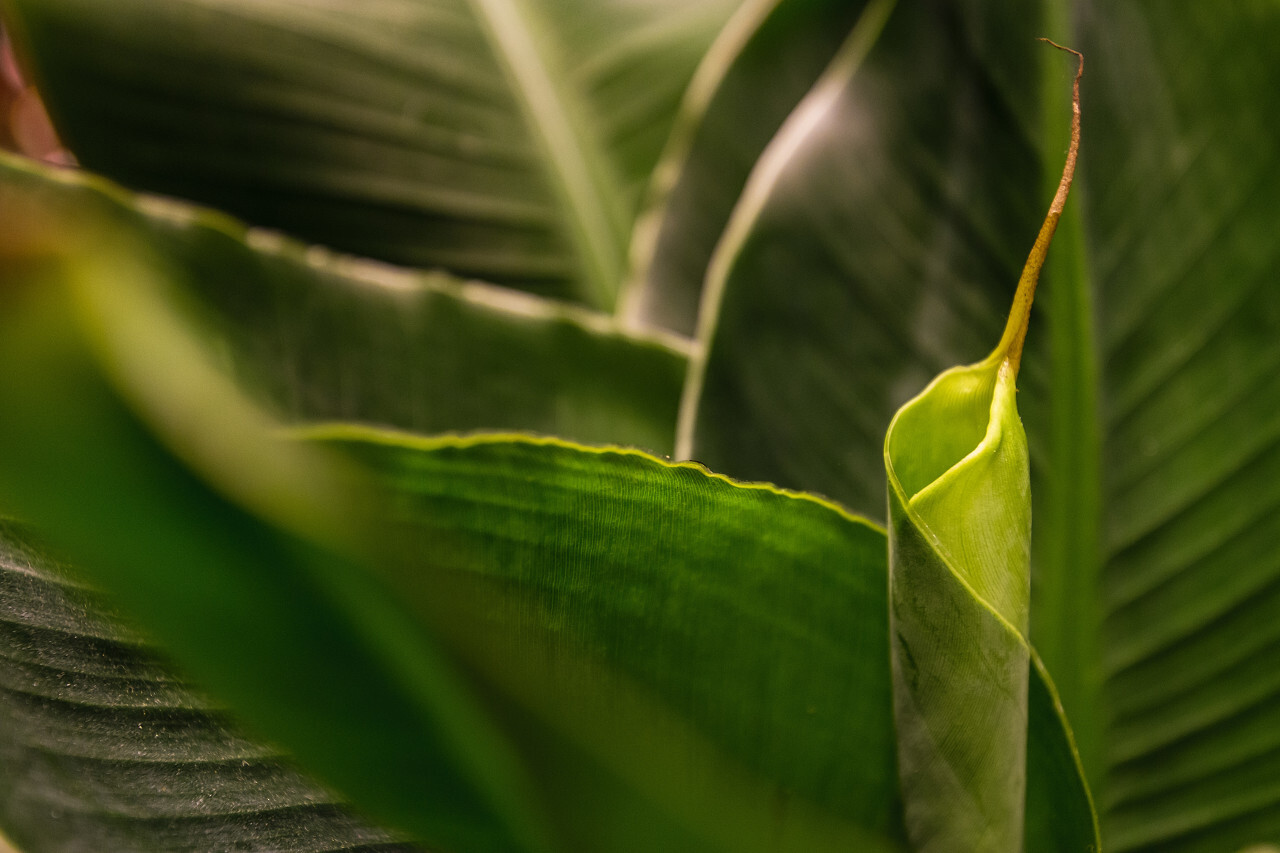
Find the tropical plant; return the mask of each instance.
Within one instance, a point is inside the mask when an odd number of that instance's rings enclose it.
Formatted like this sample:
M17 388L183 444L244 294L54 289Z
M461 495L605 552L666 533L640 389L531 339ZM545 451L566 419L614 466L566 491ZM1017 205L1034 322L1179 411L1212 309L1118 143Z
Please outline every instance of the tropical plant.
M1276 216L1280 12L1272 4L967 2L387 0L2 0L3 19L81 171L0 160L0 826L25 853L82 850L756 850L1231 851L1280 837L1280 297ZM1075 186L1048 257L1036 235L1070 140L1072 66L1039 35L1083 50L1085 132ZM1027 297L1046 261L1034 313Z

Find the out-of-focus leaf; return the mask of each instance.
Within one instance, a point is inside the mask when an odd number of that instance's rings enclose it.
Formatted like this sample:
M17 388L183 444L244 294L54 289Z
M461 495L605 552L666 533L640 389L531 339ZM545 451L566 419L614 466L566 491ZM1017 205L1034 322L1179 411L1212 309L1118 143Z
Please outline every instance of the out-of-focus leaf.
M1227 851L1280 837L1280 626L1280 529L1268 521L1278 501L1280 396L1273 384L1280 355L1275 198L1280 192L1275 143L1280 134L1273 93L1280 91L1280 13L1267 4L1217 8L1185 1L1157 6L1136 1L1078 7L928 4L896 8L880 40L806 133L778 135L795 149L773 180L747 187L761 205L719 285L724 287L690 453L720 471L823 492L867 513L880 513L879 438L895 407L942 367L979 358L994 330L1049 187L1040 164L1058 162L1066 139L1068 74L1032 36L1047 35L1085 51L1084 133L1078 188L1051 253L1023 370L1021 400L1031 452L1034 504L1032 637L1061 689L1102 814L1107 850Z
M0 216L15 221L36 216L55 217L70 224L89 216L111 223L182 271L183 294L214 318L215 342L231 372L293 420L353 420L430 432L506 429L553 434L585 442L633 444L661 453L670 452L685 360L677 342L620 333L607 318L504 289L335 256L258 231L211 212L126 191L80 172L52 172L0 157Z
M402 536L375 520L433 497L406 487L384 506L314 443L284 443L196 352L154 277L163 273L112 230L68 256L67 229L56 231L58 252L42 242L48 223L30 220L6 236L0 364L0 450L3 505L37 524L213 692L368 812L416 837L461 853L502 849L638 850L901 849L888 699L883 532L827 504L767 487L748 487L632 451L601 451L537 440L443 440L434 478L395 455L419 490L444 486L435 507ZM443 656L436 636L446 637L454 654ZM466 688L452 677L465 666Z
M377 818L434 844L461 851L540 850L548 846L539 808L505 741L422 628L397 618L398 608L361 574L347 555L359 546L357 517L366 508L333 461L270 433L271 422L244 401L208 363L175 319L175 307L156 278L163 272L130 246L126 235L28 218L0 236L0 399L0 504L48 534L53 545L98 573L94 576L215 694L240 709L258 732L281 745ZM140 411L160 431L164 444L138 420Z
M0 826L11 828L27 853L94 849L119 853L237 850L246 853L311 853L355 849L372 853L409 853L411 848L352 818L327 793L282 762L275 751L247 738L228 723L225 712L185 687L142 640L108 615L101 600L76 583L70 570L53 564L29 531L11 523L0 523L0 767ZM12 852L0 835L0 851Z
M706 268L749 174L778 127L819 76L860 16L868 18L862 26L873 30L889 4L823 0L761 0L747 4L710 50L691 86L690 95L657 172L653 196L639 224L632 249L637 266L619 309L628 324L669 329L688 335L694 334Z
M640 198L696 64L739 1L515 0L332 0L303 4L281 0L6 0L6 7L61 133L82 164L133 186L194 199L335 248L412 266L435 267L610 309L625 273L626 247Z
M1097 434L1074 429L1080 407L1055 412L1061 475L1095 454L1094 494L1054 493L1060 539L1094 547L1073 560L1071 551L1043 559L1055 583L1045 590L1045 657L1052 669L1080 672L1077 715L1101 733L1107 777L1101 794L1111 851L1229 851L1256 842L1280 843L1280 468L1280 210L1279 54L1280 10L1272 3L1215 10L1186 1L1160 9L1121 1L1081 29L1081 47L1089 52L1097 152L1080 163L1091 203L1082 211L1076 312L1063 318L1061 332L1082 355L1076 373L1092 370ZM1097 630L1095 645L1078 646L1075 631Z

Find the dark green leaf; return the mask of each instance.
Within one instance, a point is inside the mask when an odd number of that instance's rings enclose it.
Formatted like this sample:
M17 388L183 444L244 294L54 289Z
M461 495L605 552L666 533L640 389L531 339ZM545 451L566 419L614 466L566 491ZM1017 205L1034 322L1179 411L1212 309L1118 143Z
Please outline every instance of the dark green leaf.
M93 216L144 242L176 271L182 295L215 320L212 343L223 355L230 371L293 420L355 420L424 431L520 430L559 435L581 441L631 444L669 453L685 361L675 341L621 334L606 318L503 289L338 257L258 231L211 212L127 192L82 173L55 173L0 156L0 211L7 218L53 217L68 223Z
M31 533L14 524L0 523L0 762L0 823L22 840L25 853L89 849L125 853L227 850L300 853L356 849L370 853L409 853L410 848L350 817L330 795L283 763L274 750L248 739L228 723L225 712L185 687L143 641L104 612L102 600L74 582L68 568L53 565ZM0 835L0 851L10 852Z
M341 250L420 267L435 267L611 309L623 277L632 220L694 67L738 0L632 2L523 2L519 0L330 0L302 5L284 0L5 0L62 137L84 165L139 188L192 198Z

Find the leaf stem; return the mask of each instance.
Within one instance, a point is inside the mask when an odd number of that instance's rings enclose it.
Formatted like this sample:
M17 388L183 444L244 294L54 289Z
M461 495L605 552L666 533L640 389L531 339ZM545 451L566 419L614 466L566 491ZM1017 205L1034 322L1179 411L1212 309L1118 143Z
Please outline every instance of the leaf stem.
M1055 48L1072 54L1078 59L1078 68L1073 81L1071 137L1061 179L1044 221L1021 274L1007 324L992 358L1008 362L1015 376L1018 371L1030 317L1031 308L1041 269L1061 215L1073 180L1079 147L1081 110L1079 89L1084 65L1083 55L1078 51L1058 44L1047 38L1039 38Z

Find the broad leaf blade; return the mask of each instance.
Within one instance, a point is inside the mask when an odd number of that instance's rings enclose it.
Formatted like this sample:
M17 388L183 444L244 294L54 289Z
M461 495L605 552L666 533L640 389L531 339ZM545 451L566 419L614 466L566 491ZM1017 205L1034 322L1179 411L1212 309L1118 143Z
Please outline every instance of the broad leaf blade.
M429 553L445 573L465 578L463 599L488 602L473 613L446 614L419 572L379 573L401 598L433 622L444 621L479 676L626 783L641 801L651 800L701 834L702 844L721 849L835 850L850 844L871 849L898 849L898 826L889 717L883 532L820 501L759 485L738 485L695 466L662 463L641 453L514 438L423 439L336 426L312 434L348 450L374 469L397 498L393 518L414 553ZM787 805L776 813L764 805L776 797Z
M420 838L463 851L545 848L537 807L503 740L422 630L401 620L349 560L361 494L340 492L341 471L331 462L269 434L269 422L230 390L178 328L144 255L128 255L118 233L54 231L62 240L79 236L82 255L49 254L46 223L26 221L19 232L6 234L0 372L6 406L0 420L3 504L53 534L53 543L98 570L109 591L140 617L181 663L197 663L201 682L248 714L256 730L282 745L379 818ZM165 447L137 419L135 406L164 424ZM173 454L177 453L217 484L205 482ZM404 637L417 639L411 659L403 651ZM266 513L273 525L245 509Z
M1280 526L1274 518L1280 495L1280 294L1277 286L1280 173L1275 152L1280 59L1270 47L1280 36L1280 12L1271 6L1237 8L1222 16L1188 2L1157 13L1129 2L1117 4L1087 32L1086 46L1109 75L1096 94L1098 125L1109 128L1109 143L1081 165L1094 199L1082 224L1096 323L1092 330L1099 363L1100 574L1091 602L1101 627L1100 658L1089 672L1106 712L1098 712L1106 746L1105 824L1114 850L1232 850L1257 842L1280 843L1280 623ZM1077 566L1061 566L1068 579Z
M8 8L61 134L83 164L133 186L197 200L342 250L419 267L434 267L611 309L623 276L631 221L695 64L737 2L524 2L520 0L383 0L375 4L338 0L302 5L281 0L185 0L173 3L9 0Z
M559 435L579 441L633 444L661 453L670 451L685 360L674 341L620 333L606 318L507 290L338 257L246 226L202 209L128 193L93 176L40 169L0 157L0 212L7 218L52 217L70 223L93 216L146 243L179 271L184 296L214 320L212 345L221 352L231 373L289 418L301 421L341 419L422 431L519 430Z
M322 447L281 443L194 353L149 281L146 263L97 241L50 269L38 221L7 237L10 258L0 359L7 407L0 419L4 503L38 522L215 693L366 810L417 837L461 852L504 849L639 850L901 849L888 705L883 533L816 499L736 483L633 451L598 450L533 439L441 439L435 452L387 443L391 473L404 477L385 505L342 476ZM403 513L408 539L376 522L378 509ZM466 667L465 686L454 680L455 664Z

